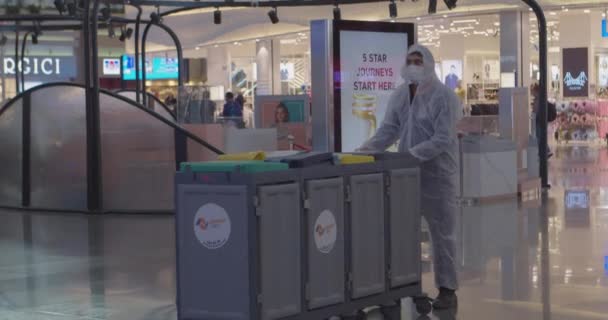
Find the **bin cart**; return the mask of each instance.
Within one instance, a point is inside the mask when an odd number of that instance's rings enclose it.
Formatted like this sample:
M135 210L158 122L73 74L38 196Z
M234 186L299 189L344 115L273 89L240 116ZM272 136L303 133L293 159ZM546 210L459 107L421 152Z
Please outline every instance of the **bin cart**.
M392 282L390 260L386 250L391 228L387 224L388 207L384 194L385 180L383 163L344 165L319 165L317 161L302 161L300 169L287 169L288 163L229 163L218 169L219 164L184 164L176 176L176 197L177 205L176 222L178 281L178 319L323 319L363 309L370 306L387 304L405 297L417 296L421 294L420 275L400 284ZM419 243L413 243L409 240L410 250L419 250ZM410 207L417 208L415 197ZM417 256L414 263L420 263Z
M177 302L179 319L278 319L302 313L301 250L301 218L300 189L297 172L288 170L287 164L264 162L215 162L209 163L182 164L182 170L176 176L176 192L177 210L176 215L177 259Z

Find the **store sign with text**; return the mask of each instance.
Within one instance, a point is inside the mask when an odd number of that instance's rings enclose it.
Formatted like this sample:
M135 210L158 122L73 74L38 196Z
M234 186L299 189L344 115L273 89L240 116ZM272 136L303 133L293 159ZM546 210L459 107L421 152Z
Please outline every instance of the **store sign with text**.
M563 74L564 76L563 81L564 85L563 90L563 94L565 98L572 97L587 97L589 94L589 79L588 56L588 48L563 48Z
M27 80L45 80L49 81L66 80L70 78L75 77L76 73L75 61L73 57L35 57L29 56L23 58L23 61L19 60L16 61L13 57L5 57L1 66L1 72L8 76L13 76L18 72L22 71Z
M607 19L602 19L602 23L601 28L602 28L601 33L603 38L608 38L608 26Z
M414 35L414 24L374 22L346 21L334 21L334 79L335 117L338 119L334 134L336 151L350 152L361 146L368 139L373 136L384 119L390 95L402 82L400 71L405 62L408 46L413 43Z

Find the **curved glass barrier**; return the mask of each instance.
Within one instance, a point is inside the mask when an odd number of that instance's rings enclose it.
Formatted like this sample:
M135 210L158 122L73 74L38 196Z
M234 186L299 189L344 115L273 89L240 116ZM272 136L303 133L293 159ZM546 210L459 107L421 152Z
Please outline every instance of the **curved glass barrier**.
M100 98L103 188L103 206L105 210L173 210L173 178L175 171L175 146L174 129L159 121L127 102L103 93Z
M175 122L175 118L173 114L169 111L168 107L159 100L154 96L148 93L147 94L147 105L149 108L165 118ZM136 101L136 92L131 90L120 90L115 93L119 95L128 98L133 101Z
M13 107L7 109L0 114L0 177L1 181L0 186L0 205L13 206L20 206L22 199L22 108L22 100L14 102Z
M87 206L86 125L86 114L84 89L76 86L65 86L46 86L30 91L31 99L31 206L42 208L86 210Z
M38 209L50 209L87 211L86 97L84 88L80 85L65 83L55 83L41 86L25 92L0 109L0 185L0 206L19 207L23 205L23 191L29 185L30 207ZM174 116L156 99L150 99L156 114L129 100L130 92L121 96L102 90L100 94L101 167L102 172L103 211L166 212L173 210L173 179L176 167L176 135L180 137L190 136L188 143L193 150L205 150L205 141L176 125ZM24 124L29 124L29 146L24 136ZM30 150L29 167L25 167L24 150ZM29 184L24 183L22 176L24 172L30 174ZM31 111L29 119L23 119L25 107ZM186 160L186 150L181 150L181 160Z

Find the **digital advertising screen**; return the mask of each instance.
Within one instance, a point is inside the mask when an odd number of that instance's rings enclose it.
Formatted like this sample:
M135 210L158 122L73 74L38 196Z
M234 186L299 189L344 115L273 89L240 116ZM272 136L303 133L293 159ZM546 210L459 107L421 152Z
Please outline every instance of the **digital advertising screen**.
M572 97L587 97L589 94L589 83L588 52L588 48L563 48L563 95L565 98Z
M414 24L374 22L346 21L334 21L334 62L334 97L335 101L334 124L334 139L336 151L349 152L354 151L375 134L384 119L389 99L392 93L403 81L401 77L401 69L405 63L408 46L413 44L414 34Z
M146 74L146 80L162 80L177 79L179 72L179 66L177 58L154 57L150 60L148 57L145 62ZM135 60L133 56L123 55L122 60L123 80L135 80ZM140 72L140 80L142 77L141 70Z

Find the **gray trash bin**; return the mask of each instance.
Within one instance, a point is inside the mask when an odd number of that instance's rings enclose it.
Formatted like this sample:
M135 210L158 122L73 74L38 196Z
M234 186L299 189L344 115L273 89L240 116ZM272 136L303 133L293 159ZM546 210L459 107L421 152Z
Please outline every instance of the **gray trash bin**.
M348 186L347 191L347 200L350 213L347 218L347 224L349 228L349 239L347 249L347 258L350 265L349 274L351 289L351 298L356 299L384 292L386 288L387 265L386 260L386 232L385 228L386 224L385 196L384 192L385 178L383 172L383 167L381 163L370 163L368 164L346 165L342 166Z
M409 153L395 153L386 152L372 154L376 160L382 162L387 180L386 188L388 219L387 223L390 236L388 237L389 275L390 288L394 288L421 282L421 269L420 262L421 258L420 245L412 245L412 243L420 244L420 228L421 224L420 207L420 184L419 161Z
M338 304L345 301L345 210L345 194L344 181L340 168L329 166L316 166L300 170L304 192L304 204L306 215L305 235L306 257L306 297L308 309L315 309Z
M301 193L297 173L291 170L262 172L266 169L287 168L286 164L259 163L256 170L235 164L232 172L226 163L219 169L208 166L200 168L188 167L176 175L176 192L177 210L176 214L178 306L179 319L278 319L298 314L302 311L301 250ZM228 172L209 172L205 170L219 171L228 170Z

